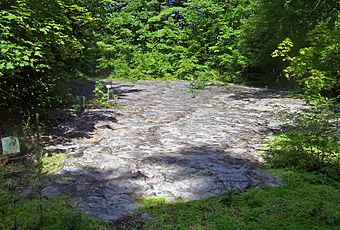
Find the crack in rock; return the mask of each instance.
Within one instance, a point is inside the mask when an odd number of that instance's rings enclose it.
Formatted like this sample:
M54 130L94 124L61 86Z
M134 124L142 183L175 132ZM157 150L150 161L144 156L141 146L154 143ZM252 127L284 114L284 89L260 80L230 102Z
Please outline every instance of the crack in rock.
M141 81L134 84L113 82L113 90L120 96L115 104L122 105L115 109L105 109L87 110L79 117L70 117L53 129L51 133L60 137L46 148L58 149L71 155L66 164L75 166L65 166L55 173L59 179L50 179L48 186L43 191L45 195L66 194L74 198L74 204L90 214L109 220L115 220L130 214L139 207L134 200L138 197L162 196L170 200L182 199L191 200L206 198L222 194L231 189L245 190L252 187L273 186L280 183L280 179L256 169L261 160L261 144L266 135L277 132L280 124L276 118L277 111L294 111L303 106L303 102L288 97L282 92L270 92L263 89L236 86L230 87L209 86L194 98L187 93L188 81Z

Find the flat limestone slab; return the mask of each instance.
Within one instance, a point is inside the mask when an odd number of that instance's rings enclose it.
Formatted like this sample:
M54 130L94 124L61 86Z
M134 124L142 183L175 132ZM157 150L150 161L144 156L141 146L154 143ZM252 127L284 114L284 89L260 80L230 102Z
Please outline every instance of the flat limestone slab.
M119 96L117 109L86 110L80 118L72 117L55 128L52 133L63 138L63 143L55 143L48 148L63 150L71 155L66 165L56 173L61 178L52 180L44 191L46 195L67 194L74 198L76 206L89 213L107 220L114 220L129 214L139 207L134 200L138 197L160 196L172 200L180 199L191 200L211 197L222 194L231 189L245 190L252 187L271 186L279 184L279 179L256 169L262 158L259 150L262 140L269 134L276 132L279 125L276 116L279 111L291 111L303 106L301 101L289 98L281 92L274 93L261 89L237 86L229 87L209 86L194 97L188 93L189 83L184 81L143 81L136 83L113 83L113 89Z

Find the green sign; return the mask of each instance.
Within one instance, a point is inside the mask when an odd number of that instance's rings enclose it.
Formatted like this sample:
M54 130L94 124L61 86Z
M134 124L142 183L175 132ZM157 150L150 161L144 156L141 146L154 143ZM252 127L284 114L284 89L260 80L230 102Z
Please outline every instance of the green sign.
M20 151L20 144L18 138L14 137L6 137L1 139L2 141L2 146L3 154L8 154L19 153Z

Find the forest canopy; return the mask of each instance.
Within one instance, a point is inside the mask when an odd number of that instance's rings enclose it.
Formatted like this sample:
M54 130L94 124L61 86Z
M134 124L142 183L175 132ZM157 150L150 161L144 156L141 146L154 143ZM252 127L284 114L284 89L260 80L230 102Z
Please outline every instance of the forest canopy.
M26 114L63 104L68 93L65 84L70 80L82 77L106 77L128 80L151 79L175 79L208 81L241 82L266 79L271 82L289 79L290 83L299 88L311 97L327 96L334 97L338 95L340 73L339 36L339 2L335 0L299 0L295 1L281 0L268 1L260 0L171 0L167 1L153 0L64 0L0 0L0 6L0 104L1 110L10 111L16 114Z

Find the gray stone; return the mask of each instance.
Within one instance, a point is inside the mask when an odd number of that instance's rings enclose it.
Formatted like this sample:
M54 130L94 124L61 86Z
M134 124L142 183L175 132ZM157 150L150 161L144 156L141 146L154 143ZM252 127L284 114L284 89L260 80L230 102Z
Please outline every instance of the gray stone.
M280 183L279 179L267 173L257 170L256 166L263 160L259 149L266 133L275 132L279 125L276 114L278 110L293 111L303 106L301 101L287 97L282 93L269 92L262 89L236 86L230 87L209 86L193 99L187 92L188 82L182 81L172 82L168 81L143 81L133 84L115 82L113 89L121 97L115 102L120 106L110 109L88 109L78 118L72 117L54 129L52 134L60 136L64 142L51 144L48 148L62 149L72 156L65 162L71 166L64 166L57 173L59 178L54 180L44 191L47 195L63 193L72 196L75 201L75 205L90 214L98 216L106 220L114 220L130 214L139 207L135 202L136 197L161 196L171 201L178 199L191 200L211 197L224 193L231 188L243 191L251 187L274 186ZM142 215L143 219L148 220L152 217L147 213Z
M146 221L151 221L152 219L152 215L149 213L143 213L142 215L141 213L141 218Z
M47 186L49 187L47 187L43 189L42 189L41 193L42 191L42 195L47 196L51 196L60 195L61 193L57 187Z

